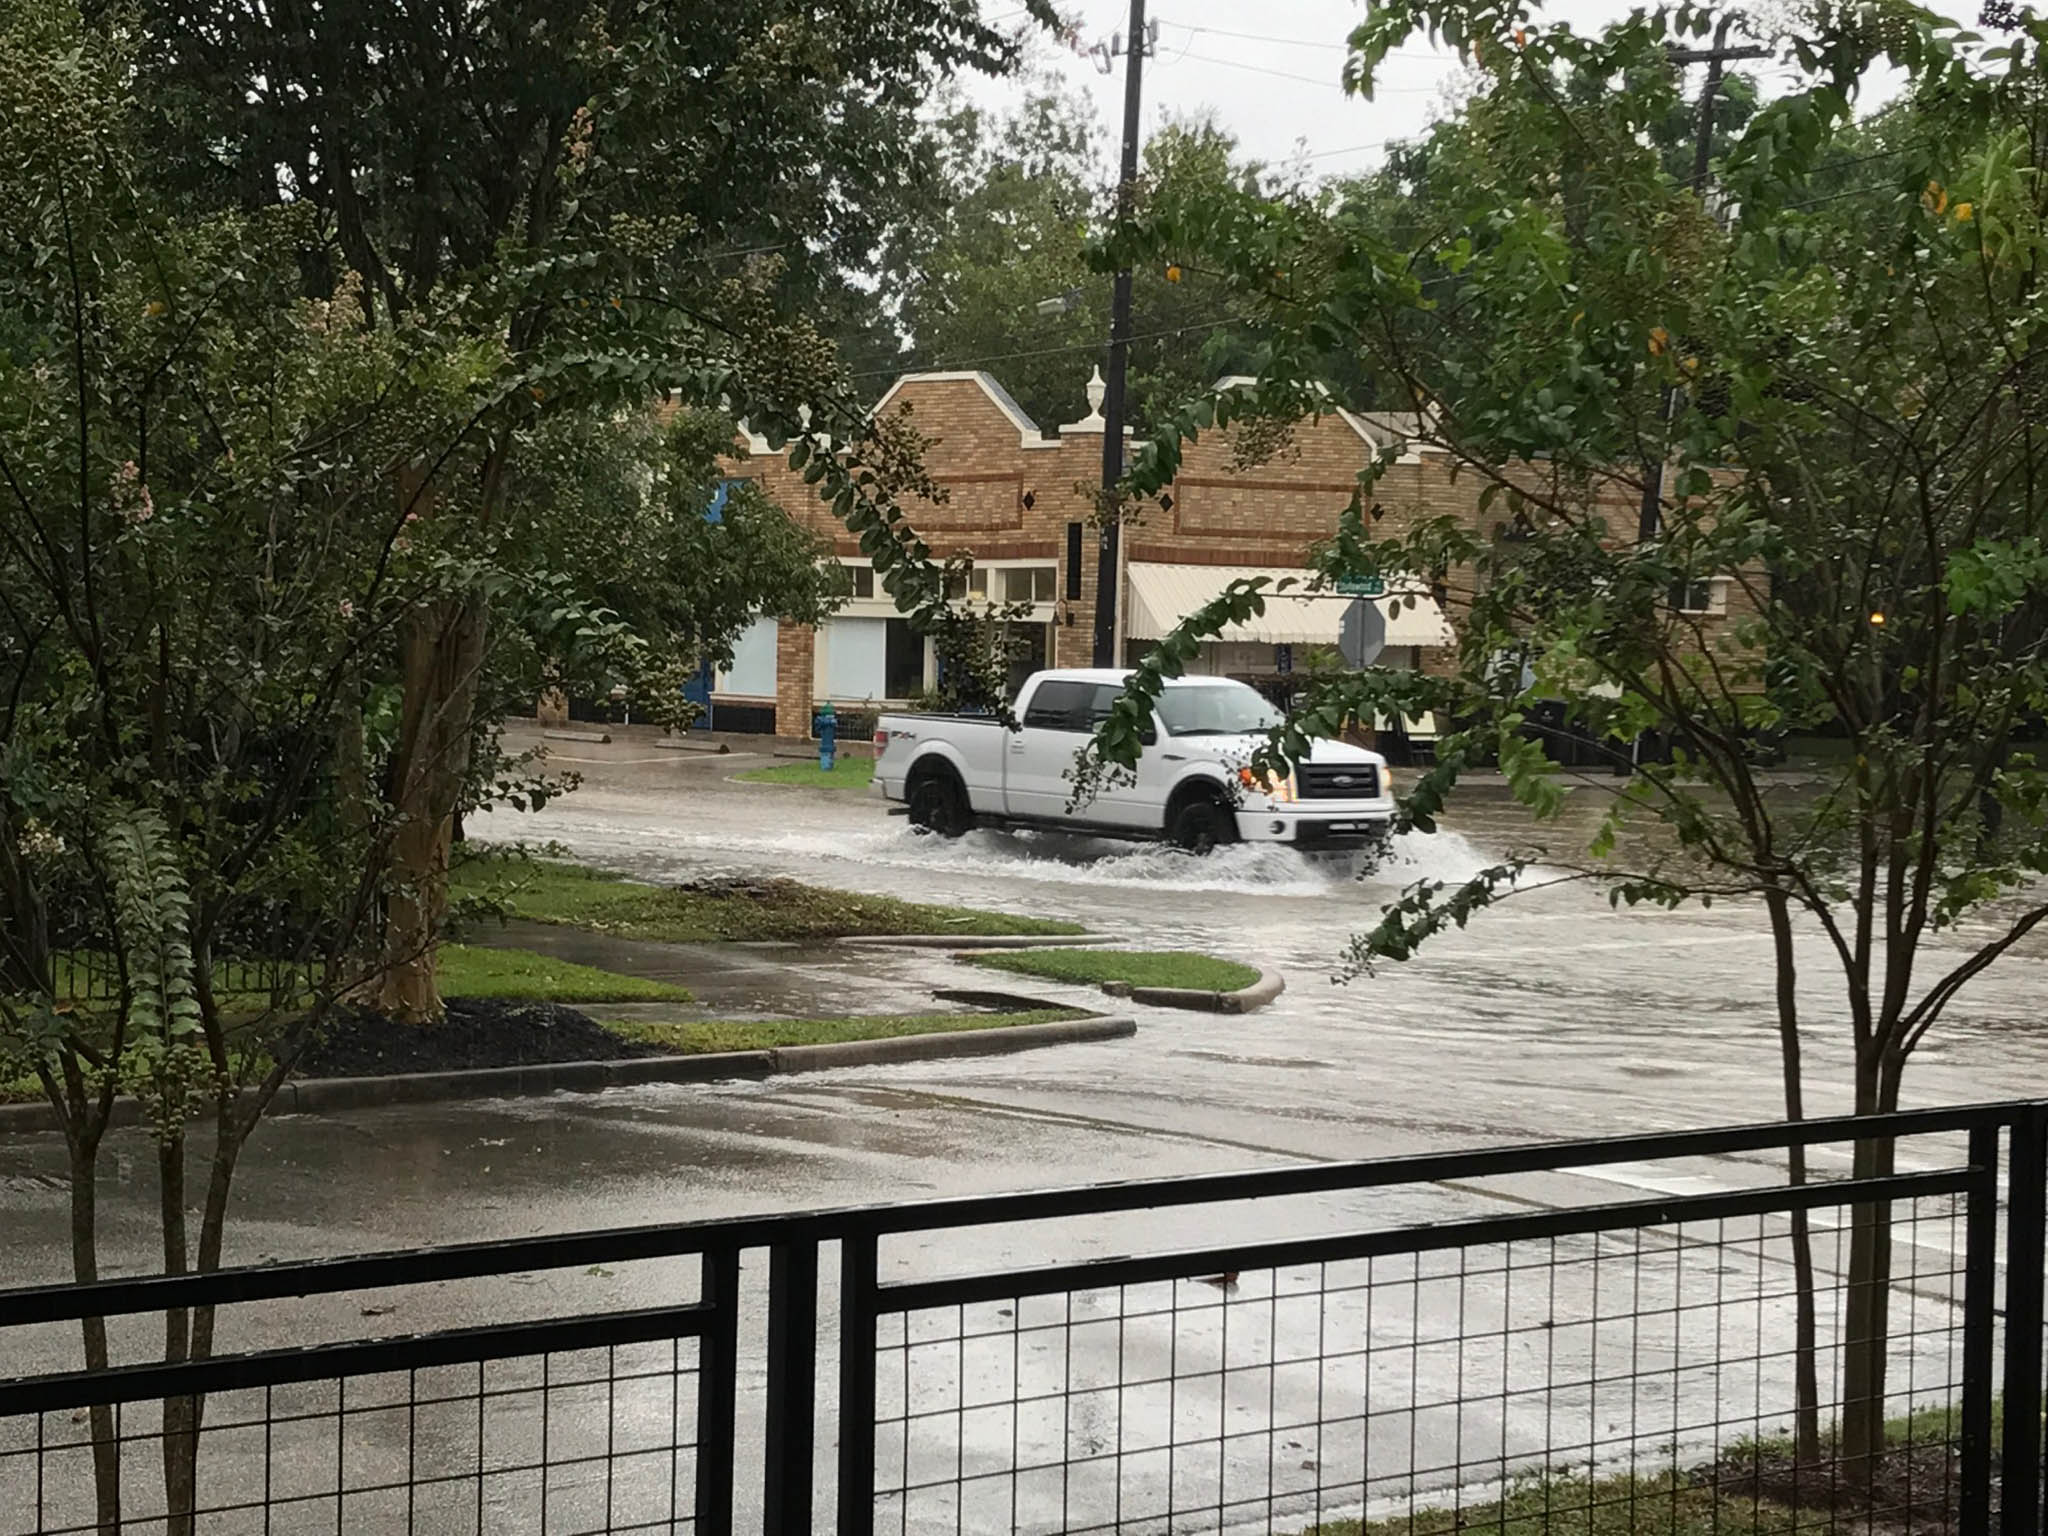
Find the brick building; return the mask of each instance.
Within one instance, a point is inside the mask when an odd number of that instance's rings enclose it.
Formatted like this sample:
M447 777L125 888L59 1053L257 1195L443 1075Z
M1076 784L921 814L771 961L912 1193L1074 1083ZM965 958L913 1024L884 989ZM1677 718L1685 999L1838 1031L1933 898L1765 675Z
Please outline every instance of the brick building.
M1290 442L1264 464L1237 467L1230 433L1211 433L1188 448L1180 475L1160 505L1123 529L1119 649L1128 662L1234 578L1254 574L1303 575L1310 548L1333 533L1362 467L1390 441L1403 447L1374 492L1390 532L1417 517L1452 515L1479 525L1476 479L1456 476L1447 454L1407 442L1411 421L1337 411L1297 425ZM971 552L975 596L1032 606L1024 631L1028 666L1089 664L1092 656L1098 558L1089 487L1100 483L1101 415L1044 432L986 372L903 375L880 397L878 411L909 407L914 428L933 441L924 461L948 499L907 508L911 521L940 559ZM754 479L792 515L830 537L853 582L853 600L817 630L758 620L717 680L713 709L719 726L769 728L782 735L807 735L816 705L829 699L842 709L903 701L936 682L932 651L880 589L854 541L801 478L759 442L731 473ZM1205 646L1199 670L1254 679L1284 676L1316 648L1336 645L1346 598L1269 600L1266 616ZM1470 590L1470 573L1452 573L1446 612L1431 595L1389 617L1383 665L1434 667L1452 642L1458 593ZM1709 611L1726 610L1729 584L1707 581L1686 599ZM1616 506L1632 527L1633 509Z

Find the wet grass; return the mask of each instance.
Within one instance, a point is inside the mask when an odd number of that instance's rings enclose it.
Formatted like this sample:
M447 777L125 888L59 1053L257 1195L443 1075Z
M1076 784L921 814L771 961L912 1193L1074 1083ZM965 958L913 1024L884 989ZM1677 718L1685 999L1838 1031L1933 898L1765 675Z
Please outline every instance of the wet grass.
M1516 1479L1500 1497L1413 1510L1384 1520L1342 1520L1311 1527L1299 1536L1438 1536L1481 1531L1500 1536L1792 1536L1796 1533L1897 1528L1896 1516L1907 1515L1903 1529L1953 1530L1955 1483L1945 1463L1960 1446L1961 1414L1957 1405L1941 1405L1889 1419L1873 1496L1849 1492L1832 1429L1823 1433L1820 1462L1800 1465L1791 1436L1744 1437L1724 1445L1715 1461L1685 1469L1596 1477L1565 1472L1535 1473ZM2001 1433L2002 1402L1993 1402L1993 1444ZM1879 1506L1876 1519L1860 1502Z
M616 973L528 951L446 943L439 950L439 987L443 996L574 1004L644 1001L690 1002L692 995L687 989L670 983Z
M787 785L821 789L866 792L873 781L874 759L865 757L854 758L840 757L831 772L823 771L815 760L785 763L740 773L733 777L743 782Z
M842 1018L651 1022L619 1020L603 1020L606 1028L627 1039L688 1054L768 1049L785 1046L822 1044L1065 1021L1089 1016L1083 1010L1048 1008L1010 1012L864 1016Z
M1455 1507L1424 1509L1381 1521L1344 1520L1312 1527L1304 1536L1445 1536L1460 1532L1485 1532L1492 1536L1725 1536L1733 1531L1748 1536L1789 1536L1796 1530L1817 1531L1811 1513L1802 1520L1793 1511L1757 1501L1726 1498L1676 1477L1618 1477L1599 1479L1553 1475L1522 1482L1502 1498Z
M709 883L702 888L649 885L572 863L488 855L467 861L455 871L452 883L457 896L496 904L509 916L579 928L623 938L675 942L798 940L912 934L1013 935L1058 935L1082 932L1076 924L964 908L907 902L886 896L838 891L781 879Z
M1135 951L1064 949L1031 950L973 955L973 963L995 969L1053 980L1089 984L1117 981L1144 987L1168 987L1210 991L1236 991L1256 983L1260 974L1256 968L1205 954L1183 951Z

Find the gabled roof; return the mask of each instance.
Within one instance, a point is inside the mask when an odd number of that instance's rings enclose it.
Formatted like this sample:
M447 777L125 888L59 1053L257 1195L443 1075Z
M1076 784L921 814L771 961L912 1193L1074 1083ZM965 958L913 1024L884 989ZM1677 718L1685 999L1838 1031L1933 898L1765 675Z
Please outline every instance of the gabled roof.
M1420 432L1420 417L1393 413L1358 413L1337 404L1332 410L1365 442L1376 449L1390 442L1399 442L1407 451ZM1212 389L1219 394L1253 387L1259 382L1254 375L1229 375L1217 380ZM1318 383L1317 392L1326 398L1330 395L1327 387Z
M906 385L916 383L970 382L975 384L1007 419L1017 428L1022 446L1039 446L1055 440L1045 439L1038 425L992 375L981 370L910 372L899 376L875 404L875 413L885 409Z

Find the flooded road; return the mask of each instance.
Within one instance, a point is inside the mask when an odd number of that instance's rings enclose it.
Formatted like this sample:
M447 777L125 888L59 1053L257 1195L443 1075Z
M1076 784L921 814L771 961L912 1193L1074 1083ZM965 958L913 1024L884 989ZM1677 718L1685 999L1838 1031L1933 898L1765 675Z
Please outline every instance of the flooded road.
M744 765L714 761L574 764L590 782L537 817L487 817L475 835L556 839L577 856L657 880L713 873L776 873L837 887L1071 919L1150 947L1193 947L1278 967L1289 989L1274 1006L1242 1020L1148 1013L1137 1040L1088 1052L914 1069L917 1081L1014 1105L1044 1103L1046 1093L1119 1124L1231 1126L1246 1143L1321 1157L1406 1136L1459 1141L1613 1132L1773 1118L1782 1110L1770 945L1759 905L1741 902L1671 912L1611 909L1601 892L1576 884L1521 893L1430 943L1419 959L1339 982L1348 945L1406 885L1422 879L1458 882L1533 842L1533 828L1499 788L1462 797L1440 834L1404 838L1387 864L1360 877L1357 858L1309 858L1282 848L1238 846L1198 860L1159 846L981 830L952 843L916 835L874 801L729 781ZM2048 1090L2048 1038L2037 1001L2048 994L2048 936L2036 935L1963 993L1918 1055L1908 1077L1908 1102L1965 1102ZM1812 1112L1848 1107L1847 1012L1832 958L1815 937L1801 970ZM1941 939L1930 947L1925 974L1962 951ZM1603 806L1586 790L1587 817Z
M261 1129L244 1159L226 1258L239 1263L636 1224L1772 1119L1781 1111L1769 941L1756 907L1614 912L1596 891L1565 884L1517 896L1380 975L1337 982L1347 944L1412 880L1458 881L1529 841L1528 823L1499 790L1468 798L1440 835L1406 840L1383 869L1244 847L1201 860L1142 845L983 832L950 844L917 836L868 798L732 782L752 761L621 744L563 744L554 759L587 782L537 815L478 817L472 838L556 842L578 858L651 879L780 874L827 886L1070 919L1149 947L1193 947L1278 967L1288 988L1272 1007L1243 1018L1139 1009L1135 1038L1000 1057L859 1068L771 1080L277 1118ZM1110 1498L1125 1515L1187 1472L1263 1490L1230 1525L1299 1530L1313 1515L1476 1481L1471 1446L1486 1442L1485 1476L1506 1476L1570 1432L1613 1456L1683 1442L1688 1456L1719 1446L1676 1426L1773 1423L1786 1391L1781 1364L1745 1383L1719 1370L1728 1318L1755 1316L1753 1356L1783 1327L1782 1246L1774 1228L1740 1232L1546 1252L1547 1295L1515 1365L1470 1330L1478 1296L1463 1259L1434 1278L1367 1273L1358 1294L1401 1293L1409 1316L1363 1321L1358 1348L1403 1379L1360 1387L1391 1403L1372 1485L1310 1474L1324 1458L1362 1465L1384 1428L1361 1396L1347 1431L1322 1383L1289 1385L1269 1359L1180 1390L1162 1470L1119 1459ZM1546 1172L1487 1188L1437 1184L1319 1196L1255 1209L1162 1211L898 1241L884 1251L886 1280L1625 1199L1741 1189L1776 1177L1767 1157ZM694 1277L666 1262L239 1310L223 1322L222 1347L257 1347L651 1305L690 1291ZM1285 1346L1308 1359L1336 1348L1322 1301L1298 1334L1285 1321L1291 1286L1334 1294L1331 1269L1306 1278L1273 1269L1224 1296L1194 1280L1145 1308L1123 1293L1073 1300L1050 1345L1074 1372L1115 1376L1127 1349L1184 1350L1228 1329L1253 1356ZM2040 1095L2048 1085L2048 943L2037 936L1962 994L1908 1071L1908 1103L1956 1103ZM0 1285L64 1278L64 1151L56 1136L0 1137ZM1560 1387L1563 1350L1641 1358L1635 1319L1667 1291L1708 1331L1665 1343L1673 1385L1652 1411ZM155 1157L144 1135L110 1137L100 1210L110 1273L154 1270ZM1817 943L1803 970L1811 1111L1847 1108L1846 1010ZM978 1464L1016 1466L1020 1445L1065 1464L1094 1444L1025 1420L1020 1365L972 1375L1019 1402L957 1432ZM943 955L828 951L785 952L813 989L839 975L905 998L961 979ZM1926 1311L1897 1360L1911 1391L1945 1402L1955 1369L1949 1302L1933 1281L1909 1305ZM414 1529L513 1528L537 1486L523 1474ZM1270 1427L1223 1459L1189 1460L1216 1429L1181 1429L1177 1414L1236 1415L1247 1390ZM1916 1273L1953 1274L1958 1226L1946 1205L1917 1221L1906 1249ZM43 1327L9 1336L9 1371L62 1367L76 1356L75 1336ZM951 1493L927 1511L907 1494L895 1513L906 1530L988 1528ZM385 1428L365 1452L458 1454L467 1432ZM913 1386L908 1365L885 1416L959 1399L962 1366ZM907 1485L949 1454L883 1435L883 1451ZM676 1389L664 1373L619 1409L666 1425ZM742 1382L741 1441L758 1453L761 1378L751 1363ZM1497 1369L1499 1413L1475 1424L1467 1383ZM1271 1410L1294 1390L1311 1433L1274 1434ZM743 1337L761 1337L757 1259L748 1258ZM1014 1352L1028 1318L994 1311L982 1321ZM1022 1481L992 1471L985 1492L1015 1509ZM513 1394L508 1423L547 1422L541 1409ZM1945 938L1930 950L1929 975L1961 953ZM1022 1525L1065 1529L1065 1470L1057 1513ZM1467 1333L1432 1364L1423 1341ZM9 1459L0 1433L0 1481L34 1462ZM148 1330L135 1328L119 1352L147 1353ZM1115 1346L1091 1357L1089 1317ZM743 973L717 1005L745 1006ZM1823 1150L1816 1170L1839 1175L1843 1159ZM357 1530L386 1529L354 1504ZM825 1348L836 1349L827 1282ZM1635 1292L1615 1300L1617 1265Z

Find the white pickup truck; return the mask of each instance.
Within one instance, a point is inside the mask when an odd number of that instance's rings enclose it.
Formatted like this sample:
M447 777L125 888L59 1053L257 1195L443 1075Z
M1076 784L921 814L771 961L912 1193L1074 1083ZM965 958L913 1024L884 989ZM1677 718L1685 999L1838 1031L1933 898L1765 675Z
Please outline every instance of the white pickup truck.
M871 793L904 805L914 826L952 838L979 826L1046 828L1115 837L1165 839L1195 853L1238 840L1291 844L1307 849L1377 846L1385 841L1394 807L1387 764L1377 753L1337 741L1316 740L1309 759L1288 777L1257 775L1247 765L1279 713L1254 689L1230 679L1197 677L1169 680L1157 703L1133 781L1106 784L1090 802L1069 811L1075 756L1126 685L1127 671L1055 669L1029 677L1015 702L1018 730L987 716L883 714L876 727L877 762Z

